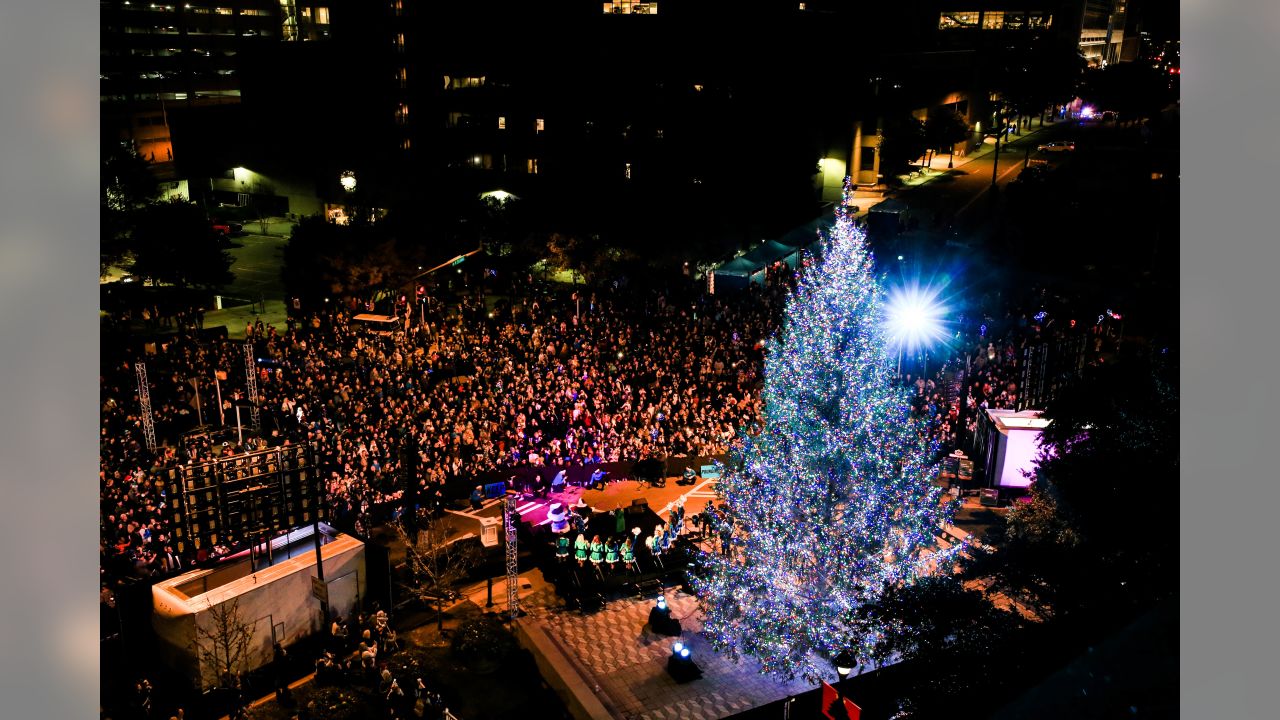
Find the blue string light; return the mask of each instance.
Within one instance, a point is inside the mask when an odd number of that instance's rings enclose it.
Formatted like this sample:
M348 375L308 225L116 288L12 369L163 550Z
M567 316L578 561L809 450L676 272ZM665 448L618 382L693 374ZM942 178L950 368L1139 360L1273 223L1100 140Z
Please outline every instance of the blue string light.
M836 224L822 242L821 262L810 261L787 305L783 327L767 344L762 428L745 436L726 467L716 490L734 522L735 542L731 556L702 552L702 571L692 581L704 604L704 633L714 648L734 658L753 656L769 674L816 679L829 673L831 659L844 650L868 654L881 631L857 616L857 609L877 599L888 586L908 582L947 564L960 545L937 552L934 539L941 525L950 522L955 502L933 483L937 470L930 460L936 452L922 423L912 417L907 393L894 385L894 359L886 326L886 302L864 234L848 211L853 187L846 179L844 203L836 210Z

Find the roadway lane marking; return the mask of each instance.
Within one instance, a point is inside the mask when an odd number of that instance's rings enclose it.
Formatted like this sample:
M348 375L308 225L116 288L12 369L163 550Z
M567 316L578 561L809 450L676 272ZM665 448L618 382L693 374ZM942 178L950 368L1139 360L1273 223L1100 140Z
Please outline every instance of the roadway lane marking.
M954 217L958 217L962 214L974 203L988 192L991 186L987 185L986 187L954 213ZM996 178L998 183L1025 162L1020 159L1008 170Z

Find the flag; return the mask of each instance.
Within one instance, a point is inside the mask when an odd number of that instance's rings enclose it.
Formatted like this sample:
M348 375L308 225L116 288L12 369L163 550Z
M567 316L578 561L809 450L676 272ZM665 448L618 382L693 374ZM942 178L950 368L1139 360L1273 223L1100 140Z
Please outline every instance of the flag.
M823 680L821 690L821 696L820 711L822 716L830 720L835 720L828 710L839 700L839 694L835 688Z
M846 698L843 701L847 716L848 716L849 720L859 720L860 718L861 708L850 700Z

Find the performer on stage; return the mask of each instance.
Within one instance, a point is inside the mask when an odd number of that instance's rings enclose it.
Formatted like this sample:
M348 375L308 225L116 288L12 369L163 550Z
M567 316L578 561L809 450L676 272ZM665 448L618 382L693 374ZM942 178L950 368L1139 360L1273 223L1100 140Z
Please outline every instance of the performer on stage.
M610 537L605 545L605 561L611 571L615 569L619 558L619 543L616 537Z
M579 534L574 544L575 552L575 557L580 567L584 567L588 556L588 544L583 534Z
M624 536L620 548L621 561L622 561L624 568L628 567L636 569L635 558L633 544L633 539Z
M604 546L598 535L593 537L590 546L590 553L589 558L593 565L598 569L603 559L603 554Z
M570 541L567 535L562 535L557 539L556 556L558 561L563 562L568 559L570 552Z

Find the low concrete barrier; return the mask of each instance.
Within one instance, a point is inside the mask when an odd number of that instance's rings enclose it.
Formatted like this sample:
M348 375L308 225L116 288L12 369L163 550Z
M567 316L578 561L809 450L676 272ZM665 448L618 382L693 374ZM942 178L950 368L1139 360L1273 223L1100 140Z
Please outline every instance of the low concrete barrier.
M537 623L525 618L515 622L515 634L521 645L531 652L541 674L561 699L576 720L614 720L615 715L606 708L605 704L574 666L572 662Z

